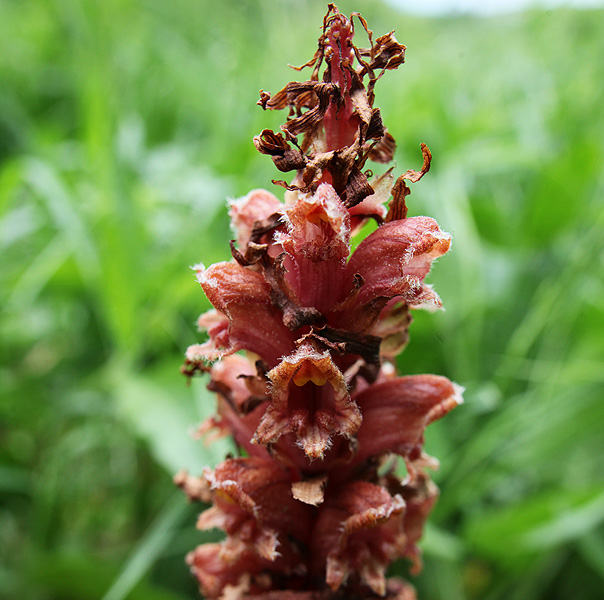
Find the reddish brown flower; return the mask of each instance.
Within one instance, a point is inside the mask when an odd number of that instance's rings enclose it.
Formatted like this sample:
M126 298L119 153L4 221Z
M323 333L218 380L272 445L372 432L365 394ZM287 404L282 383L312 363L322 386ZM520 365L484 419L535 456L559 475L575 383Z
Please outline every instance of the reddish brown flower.
M198 521L198 529L220 528L228 534L220 549L221 557L227 562L233 562L242 552L251 551L268 560L274 561L278 556L292 564L296 563L296 551L287 538L292 537L305 544L310 523L309 507L295 500L291 493L291 476L278 462L268 459L251 457L227 460L213 471L206 469L203 476L209 484L214 506L203 512Z
M324 576L327 584L335 592L351 578L370 588L375 593L383 597L386 588L385 571L390 562L403 551L405 540L400 516L406 507L401 495L392 496L383 487L364 481L352 481L336 490L329 496L319 512L313 534L313 572Z
M282 563L278 557L276 561L269 561L248 550L241 553L231 561L225 561L220 551L221 544L204 544L188 554L186 560L198 582L202 594L206 598L239 599L248 593L254 596L271 589L273 582L270 573L273 568L278 573L289 573L288 565Z
M327 448L331 446L331 438L335 435L350 437L358 430L361 422L360 411L349 395L344 377L333 361L328 350L319 351L311 341L304 341L292 355L285 358L267 375L272 385L271 402L266 411L255 434L255 441L264 445L276 442L283 434L290 433L295 435L297 443L311 459L322 458Z
M383 383L376 383L354 397L363 415L363 425L357 433L358 450L354 461L359 461L386 453L394 453L404 456L410 455L418 445L422 444L424 431L429 424L442 417L462 402L461 389L446 378L433 375L418 375L397 378ZM401 425L384 426L389 423Z
M276 362L279 356L293 348L293 339L291 334L283 324L281 315L270 301L270 287L261 273L243 267L236 263L224 263L214 264L207 269L199 268L197 278L208 298L220 314L229 321L225 328L225 320L213 315L212 324L216 328L209 330L210 335L215 334L208 345L192 346L186 354L189 361L213 360L243 349L249 350L271 362Z

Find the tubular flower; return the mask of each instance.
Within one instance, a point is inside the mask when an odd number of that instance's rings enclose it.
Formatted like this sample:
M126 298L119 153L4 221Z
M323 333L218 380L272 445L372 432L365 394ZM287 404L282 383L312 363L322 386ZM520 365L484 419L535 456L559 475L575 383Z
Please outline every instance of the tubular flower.
M198 529L220 528L225 534L223 542L199 546L187 559L205 597L213 599L312 600L383 598L413 600L416 594L410 584L384 575L391 562L404 556L412 561L414 573L422 567L417 543L439 492L426 471L438 463L423 452L424 429L462 402L461 388L444 377L432 375L397 376L394 360L407 344L412 310L441 308L440 298L425 281L433 261L448 251L451 238L430 217L407 217L408 182L417 183L430 168L431 152L422 144L423 165L419 171L409 170L395 180L391 169L372 179L365 162L389 163L397 147L374 104L374 86L383 73L403 64L405 49L391 33L375 39L361 15L353 15L369 37L369 49L354 45L355 24L330 4L316 53L303 67L312 70L307 81L289 83L275 95L262 91L259 103L265 110L289 109L289 116L279 132L266 129L253 139L257 150L270 156L279 171L292 174L291 182L273 181L285 189L283 201L268 191L255 190L229 206L235 239L231 244L232 261L195 267L198 281L213 307L197 321L209 339L187 349L183 373L209 375L208 388L217 394L217 414L201 425L200 432L232 436L241 454L196 477L182 472L174 480L191 499L212 504L199 518ZM369 218L379 226L351 252L351 239ZM397 475L404 464L406 476Z

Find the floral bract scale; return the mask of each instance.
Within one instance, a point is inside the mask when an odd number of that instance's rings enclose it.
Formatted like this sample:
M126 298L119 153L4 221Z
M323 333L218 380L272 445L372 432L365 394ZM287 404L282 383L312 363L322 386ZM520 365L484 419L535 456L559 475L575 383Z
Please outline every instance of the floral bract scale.
M401 579L386 579L386 569L396 558L407 557L417 572L421 566L418 540L438 493L426 470L438 464L423 452L424 430L461 402L461 387L437 375L397 376L394 359L406 346L412 309L440 309L442 301L425 281L433 261L448 251L451 239L430 217L407 217L407 181L416 182L430 169L431 152L422 144L423 165L419 171L409 170L396 179L391 170L373 178L366 161L389 163L397 146L374 104L374 88L381 75L403 64L405 49L391 33L374 39L364 19L355 13L349 20L330 4L314 57L299 69L311 71L307 81L290 83L274 95L262 91L259 103L265 110L288 109L288 118L279 132L266 129L253 139L257 150L270 156L280 173L292 173L291 181L273 181L283 189L283 201L271 192L256 189L229 206L235 239L231 244L233 260L208 266L196 265L197 279L214 308L197 321L209 340L188 348L183 373L209 376L209 387L217 396L217 414L201 426L200 431L233 436L241 454L196 477L181 472L175 479L190 498L213 504L198 518L199 529L220 528L226 535L221 543L201 545L186 558L206 598L274 600L308 600L389 598L403 600L416 598L412 586ZM378 222L378 227L351 252L351 239L369 218ZM355 28L369 38L368 49L354 44ZM402 460L407 468L403 479L397 475Z

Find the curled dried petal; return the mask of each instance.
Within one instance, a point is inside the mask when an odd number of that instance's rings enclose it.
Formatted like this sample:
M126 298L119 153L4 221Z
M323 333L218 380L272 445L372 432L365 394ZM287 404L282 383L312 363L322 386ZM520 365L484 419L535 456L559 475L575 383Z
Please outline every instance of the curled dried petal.
M394 139L384 128L379 109L373 107L373 86L385 69L394 69L403 62L405 47L398 43L392 33L380 37L373 43L371 33L363 19L359 17L369 36L371 48L367 50L358 49L353 43L354 25L331 4L317 51L305 66L313 66L313 72L310 81L290 83L273 96L262 90L259 104L266 109L290 108L290 117L282 127L282 133L265 130L253 140L259 152L271 155L278 169L282 171L298 170L298 174L292 185L282 182L277 182L292 190L297 189L312 193L321 182L331 183L347 208L352 208L373 194L374 190L362 170L368 158L384 163L392 159L396 146ZM305 138L299 147L295 137L303 132ZM319 69L324 61L326 66L320 82ZM363 77L369 74L368 90L364 88ZM361 65L355 70L353 64L356 57ZM377 76L374 70L382 70Z
M271 156L275 165L280 171L285 172L301 169L305 167L308 161L307 157L296 147L292 148L281 133L276 133L268 129L264 129L260 135L254 137L254 144L257 150L263 154Z
M432 156L431 152L426 144L422 143L421 147L423 159L423 164L421 169L419 172L414 170L407 170L401 177L401 179L407 179L414 183L418 182L429 170L431 164Z
M368 218L372 218L381 224L388 213L385 205L391 193L393 182L392 168L370 182L373 190L373 193L366 197L358 204L348 209L352 219L352 234L357 233Z

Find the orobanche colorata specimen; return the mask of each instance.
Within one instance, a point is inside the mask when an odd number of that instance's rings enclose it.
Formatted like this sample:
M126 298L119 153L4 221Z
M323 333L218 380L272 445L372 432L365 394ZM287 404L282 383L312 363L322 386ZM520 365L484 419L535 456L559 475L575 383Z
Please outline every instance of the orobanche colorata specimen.
M423 165L420 171L409 170L396 179L391 169L373 179L366 162L389 163L397 147L374 104L374 86L382 74L403 64L405 47L391 33L374 39L364 19L355 13L349 20L330 4L315 56L303 68L311 70L307 81L289 83L274 96L262 91L259 103L264 109L289 109L287 120L279 132L266 129L253 139L257 150L270 156L279 171L292 174L291 181L273 181L283 188L284 201L266 190L255 190L229 206L236 240L231 243L232 261L196 268L197 278L214 309L200 316L198 325L208 332L208 341L188 348L183 372L209 374L209 387L217 396L217 414L200 429L234 437L241 454L196 477L181 472L175 479L191 499L213 504L198 518L199 529L220 528L226 533L223 542L201 545L186 557L205 598L276 600L364 599L382 597L410 600L416 597L411 585L400 579L385 579L386 568L398 557L410 558L415 572L421 565L417 543L438 492L425 469L438 464L422 451L425 427L461 403L461 388L437 375L398 376L393 361L407 343L411 310L441 307L439 296L424 281L433 261L448 251L451 239L431 217L406 217L407 181L416 182L430 169L431 152L422 144ZM380 225L351 252L351 238L369 218ZM355 23L369 37L369 49L354 46ZM401 458L407 475L399 477Z

